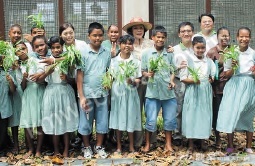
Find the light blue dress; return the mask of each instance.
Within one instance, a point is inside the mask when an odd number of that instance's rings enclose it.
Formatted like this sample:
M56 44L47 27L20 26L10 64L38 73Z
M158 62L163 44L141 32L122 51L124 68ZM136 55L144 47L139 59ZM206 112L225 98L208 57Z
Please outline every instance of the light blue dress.
M114 81L112 86L111 95L111 108L109 122L109 128L116 129L122 131L132 132L137 131L141 131L141 122L140 105L139 98L137 90L137 87L133 87L133 86L126 83L125 79L124 82L120 82L116 77L114 77ZM119 64L123 62L126 63L130 61L134 61L132 62L137 66L137 70L136 72L131 79L135 79L136 78L141 77L141 67L139 59L135 59L132 54L129 59L122 59L119 55L111 60L110 70L114 71L114 73L118 72L123 73L123 71L119 66Z
M78 120L79 120L77 104L75 97L74 91L70 85L65 81L60 80L60 70L57 68L55 68L55 71L50 75L46 78L46 82L48 82L48 84L45 90L42 103L42 126L44 133L48 134L57 135L61 135L68 132L72 132L78 129Z
M9 94L9 90L10 90L9 86L9 82L6 79L6 74L2 67L0 67L0 113L1 117L0 118L3 119L7 118L11 116L13 112L11 102L11 96Z
M20 119L20 128L26 128L37 127L41 126L42 114L41 109L41 105L45 88L45 83L43 83L39 84L30 80L28 76L27 81L27 85L22 97L22 107ZM31 56L28 61L29 67L28 74L29 75L44 71L44 68L45 64L39 63L40 60L36 58ZM26 72L26 68L27 69L25 65L21 65L21 69L22 73Z
M23 91L21 87L21 78L20 80L22 73L20 68L17 69L13 71L12 71L11 75L13 76L16 88L16 91L11 96L11 101L13 109L13 113L11 117L9 117L8 122L8 127L12 127L19 126L20 122L20 117L22 105L22 99Z
M234 132L235 130L240 131L245 131L254 132L253 122L255 111L255 84L254 75L248 70L254 65L255 59L255 51L249 47L245 52L240 52L239 57L239 67L236 72L230 79L226 84L224 88L222 101L219 110L217 122L217 130L221 132L230 133ZM224 70L228 70L230 66L224 65Z
M186 138L203 139L207 139L211 135L212 123L212 100L213 94L211 85L208 80L210 75L214 79L215 71L215 66L212 60L206 57L201 60L195 57L191 58L188 58L188 66L191 68L199 69L199 76L200 84L187 84L184 98L182 118L182 130L183 134ZM192 78L187 68L180 71L180 79L182 80L188 78Z

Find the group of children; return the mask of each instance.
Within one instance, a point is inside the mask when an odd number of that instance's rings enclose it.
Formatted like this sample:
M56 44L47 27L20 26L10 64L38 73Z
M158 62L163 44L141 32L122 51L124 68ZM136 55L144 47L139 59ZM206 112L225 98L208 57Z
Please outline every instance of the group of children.
M33 52L29 53L27 46L24 42L20 41L22 32L20 26L16 25L12 26L9 33L11 41L19 59L19 64L6 74L1 66L0 86L1 90L0 98L1 120L9 117L9 126L13 127L13 134L15 149L18 150L18 126L25 129L25 134L28 151L24 158L34 155L40 156L44 134L53 135L54 155L60 154L59 143L59 135L64 135L64 149L62 155L67 157L69 146L69 133L77 130L82 136L84 146L83 151L85 158L91 158L94 152L104 159L108 156L103 146L104 137L109 128L115 130L117 138L116 153L122 153L121 133L127 130L129 141L129 152L134 152L134 131L142 131L140 108L144 106L140 104L137 88L141 85L141 78L147 82L146 93L146 99L144 109L146 118L145 127L145 145L141 150L146 153L151 149L151 134L157 130L157 117L162 108L163 123L165 134L165 143L164 150L173 152L172 141L172 133L177 127L177 118L178 98L176 98L176 80L185 84L182 108L182 133L189 141L189 153L193 152L194 148L193 139L201 139L201 149L207 149L203 139L208 139L211 133L213 118L213 94L214 90L211 85L219 76L219 67L215 63L220 57L214 59L207 54L205 37L198 36L188 39L191 44L191 50L187 49L187 55L177 54L178 48L174 46L174 53L169 52L165 47L167 32L163 26L155 26L151 33L154 46L143 51L141 59L136 59L133 54L134 37L130 35L124 35L118 38L118 44L111 51L102 45L104 29L100 23L94 22L89 25L88 30L89 45L75 39L73 26L67 22L59 28L59 36L52 37L47 41L44 35L34 36L31 42ZM225 85L222 101L219 107L219 113L217 123L217 131L228 133L229 142L227 152L232 153L234 149L233 142L233 131L238 130L247 131L247 146L246 152L252 153L251 142L253 131L252 123L255 109L254 84L254 69L255 53L249 46L251 31L247 28L240 28L237 33L239 60L235 61L230 59L220 63L223 67L224 77L230 80ZM56 66L51 66L64 59L61 55L72 44L81 55L81 65L75 66L75 70L65 73ZM193 25L187 22L179 25L179 35L183 34L183 39L190 37L194 29ZM96 129L96 145L92 148L90 144L90 136L92 132L94 120ZM37 127L37 145L35 151L33 143L33 129ZM109 73L108 81L112 81L108 87L103 86L102 79ZM76 99L76 93L71 85L77 84L78 103ZM225 32L223 27L217 34L218 38ZM110 98L111 110L108 110L108 102ZM238 64L238 68L235 72L232 67ZM18 37L11 35L19 31ZM227 48L229 44L227 40L225 45ZM108 97L109 91L112 96ZM119 52L115 51L117 46Z

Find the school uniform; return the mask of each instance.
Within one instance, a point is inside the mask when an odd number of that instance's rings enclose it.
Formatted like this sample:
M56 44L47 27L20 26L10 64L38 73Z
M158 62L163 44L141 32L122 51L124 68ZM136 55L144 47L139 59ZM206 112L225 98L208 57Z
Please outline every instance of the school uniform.
M82 50L82 57L83 65L76 68L81 70L84 74L83 85L83 91L84 95L87 100L89 107L89 111L88 115L79 105L80 116L78 132L83 135L87 135L91 134L92 130L92 125L94 118L96 121L96 132L102 134L108 133L108 108L107 101L108 91L102 87L102 79L104 74L110 65L111 57L111 53L101 46L98 52L96 52L89 47L86 48Z
M116 129L116 130L132 132L136 131L140 131L142 130L141 126L141 122L140 105L139 98L137 90L137 87L132 85L127 84L126 80L123 81L125 82L120 82L116 76L115 75L111 91L111 107L109 123L109 128ZM123 59L119 56L116 57L111 60L110 70L114 72L115 73L121 73L125 72L119 67L119 64L124 62L125 63L132 61L137 67L136 73L133 75L131 79L134 79L142 76L141 73L141 66L140 61L134 58L132 53L128 59Z
M200 84L186 84L186 89L184 97L183 109L182 116L182 133L186 138L197 139L207 139L211 135L212 121L212 98L213 94L212 91L212 87L209 81L209 75L214 79L215 71L215 66L213 62L210 58L205 57L201 59L196 58L198 57L188 58L188 65L190 68L199 69L199 76ZM188 78L192 78L187 68L181 70L180 75L180 79L183 80Z
M175 98L175 94L173 89L169 90L168 88L170 81L171 74L169 69L163 69L159 72L155 72L153 77L150 78L154 80L152 81L148 81L145 98L146 96L145 107L146 121L145 128L147 131L154 132L157 130L157 117L161 107L162 107L162 113L164 121L164 130L168 131L172 131L176 129L177 125L176 122L176 118L177 102ZM159 55L156 49L153 47L154 48L147 49L142 55L142 71L144 71L148 72L150 66L149 61L152 58L157 58ZM163 56L164 61L168 64L173 64L172 60L173 56L172 53L167 53L165 49L164 49L160 55Z
M239 131L243 131L254 132L253 122L255 110L255 96L254 98L255 90L255 85L254 76L250 70L250 67L254 66L255 56L255 51L249 47L245 52L239 52L239 57L238 62L239 66L236 72L230 79L226 84L223 92L223 96L222 101L220 105L217 122L217 130L221 132L230 133L234 132L235 130ZM224 64L224 70L228 70L231 69L231 60Z
M45 83L37 83L29 79L29 75L31 75L39 72L43 72L45 64L41 63L39 63L40 59L33 57L35 56L30 56L27 64L29 64L28 75L26 88L23 93L22 100L22 108L20 118L20 128L26 128L37 127L41 126L41 121L42 117L41 106L42 101L45 88ZM21 68L22 74L26 72L27 68L25 64L21 64Z

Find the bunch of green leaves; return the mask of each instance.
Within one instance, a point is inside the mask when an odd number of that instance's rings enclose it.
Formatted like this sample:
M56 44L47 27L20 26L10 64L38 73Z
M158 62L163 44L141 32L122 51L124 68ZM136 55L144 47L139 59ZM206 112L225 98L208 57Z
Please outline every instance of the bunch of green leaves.
M19 58L15 55L16 49L9 43L4 41L0 41L0 54L4 56L3 60L3 64L2 64L5 71L5 72L9 72L7 71L14 66L12 65L15 65L15 63L18 59Z
M113 77L111 72L109 69L103 76L102 80L102 84L103 88L109 90L107 89L111 89L113 81Z
M120 70L117 74L116 72L116 76L115 76L117 80L121 83L123 83L126 79L130 78L136 74L138 67L131 59L130 61L126 62L122 62L119 64L119 68Z
M164 70L170 70L170 72L174 73L174 71L175 71L173 66L169 64L167 64L165 60L164 60L162 55L161 55L156 58L150 58L149 61L149 72L159 73L159 74ZM153 77L150 77L149 80L149 82L153 82Z
M239 55L238 46L234 45L229 46L231 47L227 47L223 50L224 62L225 62L230 59L233 61L238 61ZM234 71L235 72L239 66L237 62L233 67L232 65L232 67Z
M42 20L42 13L40 12L39 11L38 15L30 15L29 14L28 19L31 19L31 23L30 21L31 24L36 26L38 28L43 28L44 26L44 22Z
M187 68L195 83L197 83L199 80L199 68L196 69L194 68L187 67Z
M51 69L57 67L59 67L60 71L65 74L67 74L70 69L74 66L81 66L82 64L82 60L80 51L79 51L76 49L75 49L74 45L70 45L72 46L64 46L66 47L66 51L60 55L60 57L64 57L64 59L59 61L54 64L50 66Z

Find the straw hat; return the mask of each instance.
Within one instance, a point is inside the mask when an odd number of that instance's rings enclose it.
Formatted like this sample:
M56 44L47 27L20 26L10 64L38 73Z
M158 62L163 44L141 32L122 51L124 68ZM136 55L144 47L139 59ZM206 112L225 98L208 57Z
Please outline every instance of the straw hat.
M128 29L135 25L142 25L144 26L146 30L150 30L152 28L152 24L148 22L144 22L142 18L140 17L135 17L131 19L129 23L125 25L122 29L123 29L126 33Z

